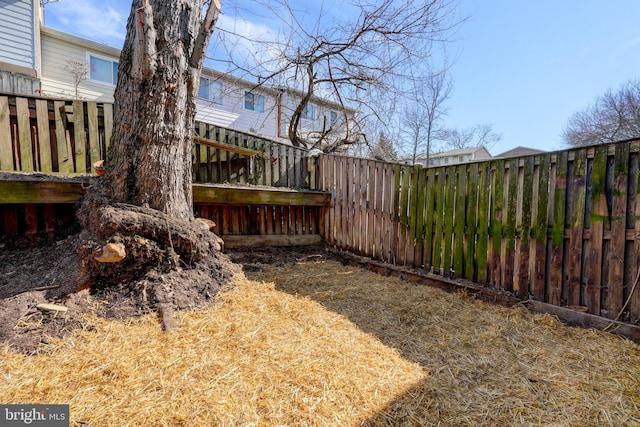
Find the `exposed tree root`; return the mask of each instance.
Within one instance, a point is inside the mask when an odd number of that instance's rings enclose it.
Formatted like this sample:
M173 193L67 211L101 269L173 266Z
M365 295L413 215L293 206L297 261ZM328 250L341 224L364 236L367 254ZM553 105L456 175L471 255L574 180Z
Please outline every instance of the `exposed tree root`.
M149 208L124 204L110 204L104 193L101 182L94 185L81 202L78 215L83 231L80 236L78 251L84 270L91 273L91 285L94 291L103 293L112 303L117 304L118 299L125 298L130 301L129 306L141 311L156 310L160 313L165 330L171 330L175 325L171 317L172 310L199 306L207 302L218 293L220 287L229 283L233 273L233 265L221 251L222 240L199 221L184 221L169 217L160 212ZM100 262L105 245L110 243L124 246L125 257L117 262Z

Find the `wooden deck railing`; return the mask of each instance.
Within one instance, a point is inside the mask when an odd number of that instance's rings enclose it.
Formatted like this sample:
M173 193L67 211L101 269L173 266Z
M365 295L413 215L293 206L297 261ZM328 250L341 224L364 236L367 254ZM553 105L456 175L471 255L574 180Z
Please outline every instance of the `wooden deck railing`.
M113 105L108 103L52 99L6 95L0 95L0 171L28 171L91 174L92 163L105 158L113 128ZM309 188L315 178L312 174L315 170L314 166L309 168L306 154L307 150L283 144L258 136L222 128L209 124L196 122L197 135L193 150L194 162L194 182L255 184L291 188Z

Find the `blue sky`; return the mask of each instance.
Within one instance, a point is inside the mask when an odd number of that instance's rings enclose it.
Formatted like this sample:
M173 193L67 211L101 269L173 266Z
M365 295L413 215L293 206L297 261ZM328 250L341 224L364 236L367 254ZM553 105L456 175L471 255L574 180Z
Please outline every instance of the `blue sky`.
M447 127L466 127L487 123L502 135L502 140L490 149L494 155L518 145L547 150L564 149L560 136L571 114L585 108L599 95L608 89L616 89L628 80L640 78L640 27L637 23L640 13L640 0L541 0L535 1L503 0L461 0L461 13L469 19L461 26L448 50L455 61L451 70L454 92L447 104L449 112L446 122ZM45 24L50 27L117 47L121 46L131 5L130 1L60 0L45 7ZM227 2L221 0L223 14Z

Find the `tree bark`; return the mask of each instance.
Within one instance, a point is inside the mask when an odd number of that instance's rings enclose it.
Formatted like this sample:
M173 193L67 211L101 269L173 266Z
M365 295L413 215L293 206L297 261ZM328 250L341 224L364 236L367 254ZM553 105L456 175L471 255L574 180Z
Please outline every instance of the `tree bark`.
M195 103L204 56L219 9L218 1L213 1L203 19L204 0L134 0L127 26L127 36L120 56L118 83L115 91L114 128L112 141L106 165L106 180L109 197L115 202L146 206L176 218L192 221L192 143L195 114Z
M166 329L171 329L170 309L191 307L209 299L232 277L231 264L220 252L222 241L194 218L192 204L192 152L196 99L205 52L219 12L218 0L134 0L127 26L127 34L121 54L115 98L113 135L105 166L106 175L88 190L78 210L78 217L83 229L77 251L96 288L119 288L138 299L141 306L151 305L162 311Z

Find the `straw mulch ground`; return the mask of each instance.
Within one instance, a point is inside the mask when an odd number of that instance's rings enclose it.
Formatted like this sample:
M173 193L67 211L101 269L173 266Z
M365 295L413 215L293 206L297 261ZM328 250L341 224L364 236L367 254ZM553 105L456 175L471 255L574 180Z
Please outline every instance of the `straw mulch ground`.
M619 337L594 331L565 327L551 317L482 303L466 296L408 284L321 258L313 258L293 264L247 264L244 277L237 277L234 290L221 294L210 308L175 314L179 328L165 334L153 316L125 322L88 318L84 329L57 343L51 352L30 357L5 351L0 354L0 394L2 403L70 403L72 425L117 426L280 426L437 425L506 426L517 425L566 426L607 426L640 425L640 347Z

